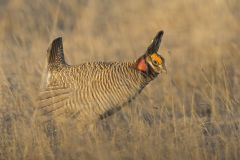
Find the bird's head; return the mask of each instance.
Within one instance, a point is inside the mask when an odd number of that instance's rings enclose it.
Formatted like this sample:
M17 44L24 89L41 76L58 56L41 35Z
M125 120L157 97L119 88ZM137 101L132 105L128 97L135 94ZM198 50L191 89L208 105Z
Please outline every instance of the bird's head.
M160 73L165 72L165 73L167 72L165 64L165 60L164 59L158 52L158 51L162 38L164 32L162 31L159 31L155 37L152 42L147 49L144 55L139 58L136 63L137 70L138 70L147 74L150 74L156 76Z

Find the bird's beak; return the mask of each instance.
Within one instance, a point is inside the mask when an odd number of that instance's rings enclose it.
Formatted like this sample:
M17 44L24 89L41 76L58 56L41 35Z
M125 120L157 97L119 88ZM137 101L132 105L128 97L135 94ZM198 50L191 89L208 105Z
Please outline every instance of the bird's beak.
M165 65L162 65L161 70L161 72L167 74L167 70Z

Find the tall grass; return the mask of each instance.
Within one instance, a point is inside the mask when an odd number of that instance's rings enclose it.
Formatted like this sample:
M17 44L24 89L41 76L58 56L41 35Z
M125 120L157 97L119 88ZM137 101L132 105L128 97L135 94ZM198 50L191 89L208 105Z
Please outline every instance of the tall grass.
M14 0L0 0L0 140L0 159L158 159L238 159L240 155L240 136L239 132L240 122L240 40L239 36L240 14L238 7L240 4L238 0L196 1L187 0L183 1L172 0L172 1L147 0L129 1L125 0L119 1L104 0L100 1L74 0L70 1ZM87 61L124 61L133 60L143 54L151 39L159 29L164 29L165 33L160 50L167 61L168 75L161 75L149 85L145 89L135 101L116 114L96 124L93 129L86 129L84 132L74 124L57 126L50 123L44 130L34 125L34 111L44 65L46 50L51 40L57 36L63 36L66 59L71 64L77 64Z

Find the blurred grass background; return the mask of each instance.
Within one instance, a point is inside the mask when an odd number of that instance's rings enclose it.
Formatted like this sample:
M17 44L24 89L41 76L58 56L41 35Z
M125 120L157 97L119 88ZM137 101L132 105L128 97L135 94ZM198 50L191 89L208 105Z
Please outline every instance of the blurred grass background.
M195 1L191 0L178 1L146 0L130 1L126 0L116 1L105 0L99 1L78 0L66 1L53 0L49 1L37 0L0 0L0 155L0 159L120 159L193 159L197 160L212 159L238 159L240 155L240 136L239 132L240 122L240 28L240 1L234 0ZM49 44L56 36L63 36L66 60L70 64L77 64L89 61L126 61L136 59L143 54L154 35L162 28L165 32L160 51L167 61L168 75L161 75L149 85L145 89L137 99L118 113L97 124L95 130L89 130L83 135L81 129L66 125L55 128L50 128L52 134L46 135L43 131L33 127L33 114L40 85L46 51Z

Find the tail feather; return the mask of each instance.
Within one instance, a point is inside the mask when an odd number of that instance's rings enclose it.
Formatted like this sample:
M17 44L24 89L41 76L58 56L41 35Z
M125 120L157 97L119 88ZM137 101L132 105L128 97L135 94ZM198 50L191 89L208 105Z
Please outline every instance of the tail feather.
M47 59L48 65L53 66L57 66L62 64L66 64L65 62L64 55L63 46L62 37L57 37L59 38L54 39L50 46L49 47L47 51L48 55L48 61Z
M64 60L64 55L63 46L62 37L57 37L59 38L54 39L47 50L47 56L46 63L43 70L42 79L40 88L43 89L44 89L48 86L50 77L51 77L51 71L56 69L60 67L58 66L66 65L65 58Z

